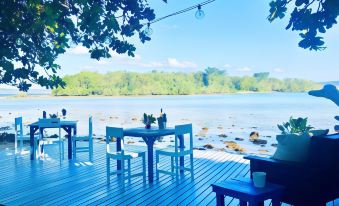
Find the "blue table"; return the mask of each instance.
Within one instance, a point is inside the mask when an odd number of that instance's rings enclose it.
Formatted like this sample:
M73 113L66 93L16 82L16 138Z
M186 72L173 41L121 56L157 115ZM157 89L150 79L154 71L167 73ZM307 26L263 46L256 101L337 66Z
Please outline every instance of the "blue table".
M144 140L147 145L148 159L148 178L150 183L152 183L154 178L153 163L153 154L154 156L153 149L154 143L158 137L169 135L174 135L175 133L175 129L173 128L160 129L157 127L153 127L150 129L146 129L142 127L138 127L140 128L134 128L124 129L124 136L139 137L140 137ZM121 151L121 140L117 138L117 151ZM184 148L184 139L179 137L180 145L180 147ZM184 158L180 158L180 166L184 166ZM121 162L119 161L118 160L117 169L120 170L121 166Z
M73 135L76 135L77 131L77 121L62 121L61 119L60 123L60 127L66 131L68 135L68 159L72 159L72 138L71 140L72 133L72 129L73 131ZM31 147L30 154L30 159L35 161L36 157L35 153L36 149L34 145L34 135L40 128L40 133L43 134L43 129L50 128L57 128L55 127L41 127L39 124L39 122L35 122L31 124L29 124L30 130L30 149Z
M266 183L266 186L263 188L258 188L254 187L251 179L245 178L240 179L232 179L217 183L211 185L213 190L216 194L217 206L224 206L224 200L225 196L229 196L240 200L240 206L246 206L248 201L250 206L254 206L263 205L263 202L268 199L272 199L272 206L280 206L280 202L284 189L284 187L280 185L270 183Z

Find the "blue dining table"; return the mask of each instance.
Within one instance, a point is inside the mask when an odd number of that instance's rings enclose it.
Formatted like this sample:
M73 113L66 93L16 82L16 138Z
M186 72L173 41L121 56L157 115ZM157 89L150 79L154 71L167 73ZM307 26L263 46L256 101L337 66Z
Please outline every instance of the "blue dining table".
M72 142L71 135L72 137L72 132L73 130L73 135L76 135L77 131L77 121L69 121L61 120L60 123L60 127L66 131L68 135L68 159L72 159ZM30 149L31 147L30 154L30 158L31 160L35 160L36 158L36 149L34 143L34 134L39 130L40 133L43 134L43 130L47 128L58 128L54 126L47 126L41 127L43 126L39 125L39 122L35 122L33 123L28 125L30 128Z
M154 144L157 139L162 136L173 135L175 134L175 130L174 128L170 128L160 129L157 127L153 127L149 129L147 129L143 127L139 127L137 128L132 128L124 129L124 136L136 137L140 137L144 140L147 145L148 161L148 179L150 183L152 183L154 179L153 156L154 158ZM121 151L121 139L117 139L116 146L117 144L117 151ZM184 148L184 138L179 136L179 142L180 147ZM121 161L118 160L117 165L117 169L120 170L121 168ZM180 158L180 166L184 166L184 158Z

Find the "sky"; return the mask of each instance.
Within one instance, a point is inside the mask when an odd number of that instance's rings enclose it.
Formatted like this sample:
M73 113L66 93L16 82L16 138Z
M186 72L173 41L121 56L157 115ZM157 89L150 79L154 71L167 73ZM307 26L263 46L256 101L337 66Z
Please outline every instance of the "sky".
M143 44L136 37L131 40L137 48L134 58L123 55L113 54L113 58L98 61L91 58L86 49L80 46L70 49L64 54L59 57L57 61L62 67L59 75L73 74L82 71L96 71L102 73L121 70L143 72L158 70L170 72L175 71L190 72L203 70L207 67L214 67L227 70L228 75L237 76L252 75L256 72L270 72L271 76L281 78L303 78L321 82L339 80L339 26L336 25L324 35L327 49L319 52L306 50L298 47L299 37L298 33L285 29L288 22L289 15L282 20L277 20L271 23L266 19L269 13L269 1L263 0L218 0L202 7L205 17L201 20L197 20L194 15L196 10L169 18L151 25L153 31L152 40ZM155 11L157 18L202 2L204 0L168 0L167 4L160 0L149 0L149 4Z

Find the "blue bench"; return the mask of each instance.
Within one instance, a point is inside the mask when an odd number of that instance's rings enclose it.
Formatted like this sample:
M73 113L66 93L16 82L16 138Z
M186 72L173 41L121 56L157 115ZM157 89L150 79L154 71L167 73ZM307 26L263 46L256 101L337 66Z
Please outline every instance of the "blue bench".
M280 204L281 197L283 193L284 187L280 185L270 183L266 183L266 186L263 188L257 188L253 186L251 179L229 179L231 180L226 180L222 182L216 183L211 185L213 190L216 194L217 206L224 206L224 200L225 196L229 196L240 200L240 206L246 206L248 201L250 206L262 205L264 201L268 199L272 199L272 206L279 206Z

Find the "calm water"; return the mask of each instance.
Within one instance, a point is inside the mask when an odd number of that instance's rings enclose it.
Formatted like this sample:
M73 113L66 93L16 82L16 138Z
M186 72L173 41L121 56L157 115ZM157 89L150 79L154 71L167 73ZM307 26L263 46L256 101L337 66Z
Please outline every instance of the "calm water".
M93 114L94 122L94 132L97 136L105 134L105 126L133 127L142 126L140 118L144 112L158 116L161 108L167 113L168 125L172 125L192 122L195 136L195 145L199 146L209 143L218 148L225 148L223 141L230 141L237 137L246 139L237 143L244 147L247 151L255 153L260 149L270 153L275 150L268 145L275 142L274 136L280 132L275 125L288 120L290 116L297 117L308 117L310 123L313 127L322 129L329 128L333 133L333 127L336 123L333 117L339 114L339 108L333 103L326 99L313 97L302 93L273 93L271 94L238 94L216 95L186 96L164 96L130 97L113 98L107 97L63 98L48 97L23 99L4 97L0 98L0 126L12 126L15 116L23 116L25 124L35 121L42 116L43 109L49 113L61 112L62 107L68 111L67 119L79 120L79 133L86 133L88 116ZM263 148L259 148L247 140L251 131L258 131L261 137L268 140L269 144ZM168 145L171 141L166 140L158 145ZM226 134L228 138L218 138L218 134ZM207 132L202 131L203 127L209 128Z

